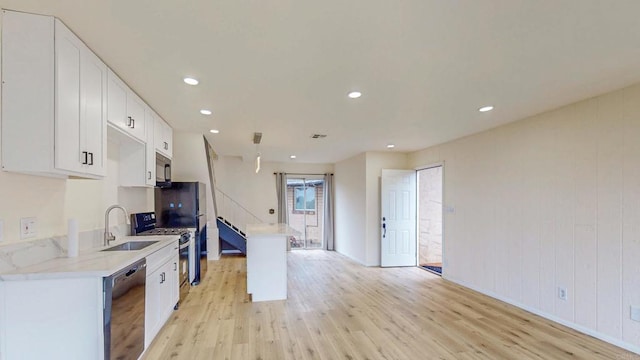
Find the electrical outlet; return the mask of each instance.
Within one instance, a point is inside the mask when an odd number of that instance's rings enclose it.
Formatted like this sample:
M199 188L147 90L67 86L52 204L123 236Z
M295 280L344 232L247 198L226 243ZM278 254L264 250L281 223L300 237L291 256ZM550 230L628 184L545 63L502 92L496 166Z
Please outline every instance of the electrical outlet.
M24 239L36 237L37 233L37 219L34 217L30 217L28 218L21 218L20 223L20 239Z
M562 287L558 287L558 298L562 300L566 301L568 297L567 289Z

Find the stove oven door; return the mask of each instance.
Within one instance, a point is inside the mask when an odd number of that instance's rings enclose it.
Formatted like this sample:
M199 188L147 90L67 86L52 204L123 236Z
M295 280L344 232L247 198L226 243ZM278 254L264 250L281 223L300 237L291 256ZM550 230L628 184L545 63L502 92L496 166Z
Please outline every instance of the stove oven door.
M189 250L191 241L187 241L187 242L180 244L179 253L179 273L180 295L180 302L184 301L185 298L188 293L190 284L189 277Z

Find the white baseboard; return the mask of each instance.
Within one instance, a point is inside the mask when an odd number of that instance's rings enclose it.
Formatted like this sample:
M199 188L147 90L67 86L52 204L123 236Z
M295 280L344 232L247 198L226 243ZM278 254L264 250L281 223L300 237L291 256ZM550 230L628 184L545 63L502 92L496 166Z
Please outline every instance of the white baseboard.
M552 314L547 313L535 308L533 308L521 303L513 301L513 300L494 293L490 291L483 290L459 280L443 276L444 279L475 291L501 301L542 317L552 321L563 325L585 334L601 340L624 349L640 355L640 347L623 341L617 338L598 332L594 330L566 320L560 318Z

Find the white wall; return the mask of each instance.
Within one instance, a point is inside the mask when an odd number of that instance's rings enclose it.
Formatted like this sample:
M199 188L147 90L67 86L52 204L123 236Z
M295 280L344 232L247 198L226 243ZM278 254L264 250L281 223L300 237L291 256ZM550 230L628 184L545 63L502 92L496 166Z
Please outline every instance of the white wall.
M362 264L366 263L367 237L366 232L366 204L367 198L366 187L366 154L363 153L337 163L336 162L334 179L335 197L335 250Z
M453 210L444 214L444 274L446 278L523 307L640 352L640 323L629 320L630 305L640 306L640 126L640 84L632 87L584 101L485 132L410 154L409 161L412 167L444 160L444 204ZM558 299L558 286L568 289L568 301Z
M69 179L65 181L64 215L62 232L57 235L66 233L66 219L73 218L78 220L80 231L99 229L104 228L104 214L107 207L116 204L123 206L128 210L129 214L154 210L153 188L146 188L118 187L119 171L118 164L120 152L118 144L110 141L107 145L107 176L101 180L77 179ZM121 211L115 210L110 213L110 226L123 225L126 221Z
M66 185L64 180L15 174L2 171L0 175L0 219L3 223L3 243L20 241L19 235L20 219L24 217L36 217L38 221L38 237L47 237L63 233L65 189Z
M335 213L335 233L336 251L341 253L366 266L380 266L381 215L380 190L381 169L406 169L407 163L407 154L392 152L365 152L337 163L334 180L336 202Z
M206 206L208 226L207 231L208 240L207 244L208 256L209 259L219 259L219 245L216 220L216 216L213 205L212 188L210 182L209 171L204 142L203 134L177 131L174 131L173 136L172 178L172 181L186 181L184 182L197 181L206 184L207 191L206 198Z
M307 174L318 174L331 173L335 170L333 164L319 164L299 163L294 161L288 162L262 162L260 172L255 174L255 163L253 159L243 161L242 157L226 156L221 156L214 163L217 187L264 222L273 223L277 222L277 201L274 172L279 172ZM269 209L276 210L273 215L269 214ZM218 199L218 206L222 205L222 199Z
M126 207L130 212L153 211L153 190L144 188L126 188L118 187L118 160L119 152L116 144L108 142L108 150L107 176L101 180L73 179L60 179L5 172L0 172L0 219L4 222L3 240L2 244L20 242L19 231L20 219L24 217L36 217L38 229L37 238L44 238L67 234L67 219L77 218L80 231L104 229L104 211L109 205L120 204ZM114 211L110 217L112 226L122 225L126 222L123 215Z

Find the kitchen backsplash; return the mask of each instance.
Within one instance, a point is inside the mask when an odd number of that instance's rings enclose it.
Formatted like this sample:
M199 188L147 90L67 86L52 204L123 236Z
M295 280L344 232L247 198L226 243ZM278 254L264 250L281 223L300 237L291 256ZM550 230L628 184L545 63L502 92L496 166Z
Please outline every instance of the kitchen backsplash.
M53 237L20 242L0 246L0 273L9 272L40 263L55 258L67 256L67 235ZM82 232L78 234L80 254L93 248L103 247L103 242L104 230L99 229L95 230ZM130 227L127 223L122 225L110 227L112 232L117 238L130 235Z

